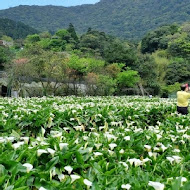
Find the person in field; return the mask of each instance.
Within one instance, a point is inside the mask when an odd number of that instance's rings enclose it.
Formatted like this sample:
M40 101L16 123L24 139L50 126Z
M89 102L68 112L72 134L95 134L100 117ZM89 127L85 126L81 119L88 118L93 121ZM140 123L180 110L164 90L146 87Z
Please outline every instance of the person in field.
M188 92L189 90L188 84L183 84L185 85L181 85L181 91L178 91L177 94L177 112L181 114L186 115L188 114L188 99L190 99L190 93Z

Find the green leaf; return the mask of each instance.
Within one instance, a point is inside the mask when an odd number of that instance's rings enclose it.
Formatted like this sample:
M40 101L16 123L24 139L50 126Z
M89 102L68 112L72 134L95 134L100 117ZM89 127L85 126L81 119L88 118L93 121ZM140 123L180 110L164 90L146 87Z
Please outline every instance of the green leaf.
M49 170L59 162L59 157L58 156L53 158L47 163L46 167L46 170Z
M25 185L26 181L28 177L27 175L25 176L20 177L17 181L16 179L14 186L15 184L15 188L16 186L17 188L22 186Z
M78 151L75 153L78 164L79 164L83 165L84 163L83 157Z
M93 182L92 188L90 189L95 190L100 190L101 189L97 182Z
M25 186L22 186L24 187L20 187L13 190L29 190L29 187Z
M102 173L102 170L100 166L96 161L93 165L93 169L94 169L96 173Z
M20 139L20 135L14 130L12 130L12 132L10 136L13 136L19 139Z
M117 168L114 168L109 171L107 171L106 170L105 175L110 175L114 173L116 169Z
M190 182L186 182L185 185L180 189L185 190L189 190L190 188Z
M3 184L7 176L3 176L1 177L0 178L0 186Z
M0 165L0 176L2 176L6 174L7 173L4 166L1 164Z
M13 190L14 188L14 186L12 185L10 187L9 185L6 189L5 187L5 190Z
M181 186L181 181L182 177L180 177L174 181L172 185L172 190L179 190Z

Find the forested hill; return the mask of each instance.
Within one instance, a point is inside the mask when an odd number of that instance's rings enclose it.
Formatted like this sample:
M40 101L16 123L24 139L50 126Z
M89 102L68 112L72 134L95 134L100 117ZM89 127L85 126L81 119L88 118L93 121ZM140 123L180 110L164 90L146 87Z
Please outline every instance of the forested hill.
M105 32L118 37L132 39L139 39L145 34L149 31L154 29L161 25L175 23L173 22L181 23L186 21L190 21L190 0L121 0L101 0L100 2L93 5L86 5L70 7L52 6L20 6L0 11L0 17L6 17L15 20L24 22L26 24L43 31L47 30L52 31L56 31L61 28L67 28L70 22L74 25L78 33L82 33L86 32L89 27Z
M16 22L12 20L5 18L0 18L0 37L4 35L11 37L14 39L19 39L23 38L22 39L26 37L27 35L32 34L38 33L38 31L37 30L32 28L33 27L30 27L20 22Z

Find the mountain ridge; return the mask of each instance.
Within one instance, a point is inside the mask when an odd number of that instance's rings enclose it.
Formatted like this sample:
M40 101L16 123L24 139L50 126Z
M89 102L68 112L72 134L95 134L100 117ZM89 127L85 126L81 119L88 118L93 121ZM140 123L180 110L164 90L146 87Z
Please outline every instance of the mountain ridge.
M89 27L102 31L121 38L134 39L139 39L143 37L147 32L156 28L162 25L175 23L182 23L190 20L190 0L183 0L179 2L178 0L108 0L101 0L100 2L93 4L88 4L76 6L68 7L48 5L46 6L19 6L11 8L4 10L0 10L0 17L4 17L19 21L20 21L37 29L43 31L47 30L51 31L55 31L59 29L68 27L69 23L71 23L75 26L76 30L79 34L86 32Z
M4 35L8 36L14 39L26 38L24 37L28 36L26 35L33 34L37 33L40 32L35 29L23 23L18 21L14 21L10 19L6 18L0 18L0 37Z

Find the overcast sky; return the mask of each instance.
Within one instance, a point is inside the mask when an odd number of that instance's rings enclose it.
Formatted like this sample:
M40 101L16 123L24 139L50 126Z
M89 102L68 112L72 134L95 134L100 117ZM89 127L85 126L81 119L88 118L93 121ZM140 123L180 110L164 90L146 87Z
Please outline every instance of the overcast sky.
M10 7L12 7L20 5L51 5L68 6L72 6L84 4L93 4L98 2L101 0L0 0L0 9L6 9Z

